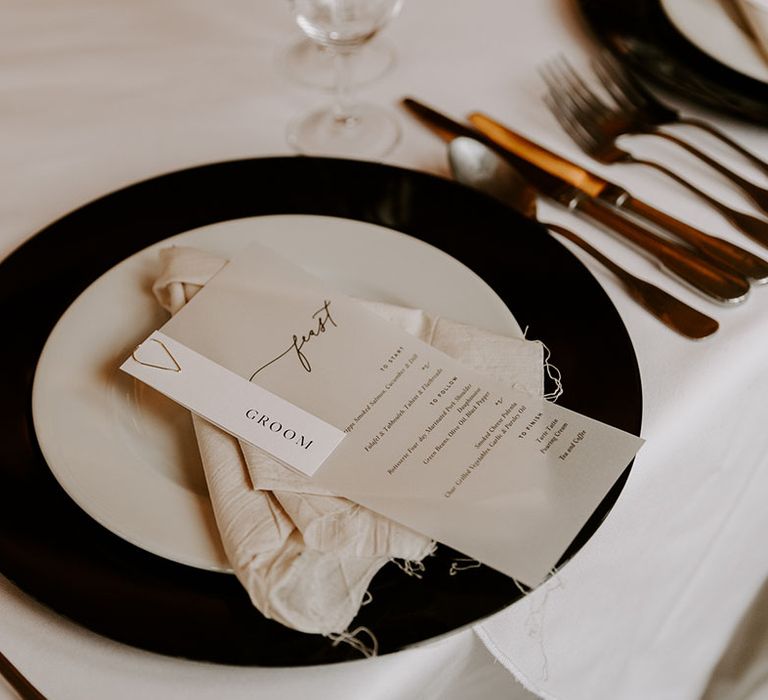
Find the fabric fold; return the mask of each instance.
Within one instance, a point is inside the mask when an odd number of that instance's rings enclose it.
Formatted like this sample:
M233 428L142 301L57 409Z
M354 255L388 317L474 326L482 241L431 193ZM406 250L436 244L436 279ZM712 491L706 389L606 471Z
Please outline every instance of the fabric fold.
M358 611L372 579L386 563L394 559L420 563L434 550L435 542L425 536L316 485L281 464L262 451L234 437L194 414L193 422L212 505L226 555L254 605L267 617L300 631L332 636L345 633ZM411 309L374 302L361 302L371 311L479 371L488 372L539 395L543 392L544 374L541 344L497 335ZM161 271L152 288L159 303L172 314L179 310L226 264L226 260L193 248L177 247L160 250Z

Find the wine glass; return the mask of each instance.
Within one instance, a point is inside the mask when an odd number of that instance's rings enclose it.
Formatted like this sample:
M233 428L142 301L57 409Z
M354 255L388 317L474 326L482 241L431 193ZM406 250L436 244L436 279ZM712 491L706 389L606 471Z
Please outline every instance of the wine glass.
M403 0L291 0L292 10L298 25L310 39L332 51L335 79L335 98L333 104L316 110L296 120L289 125L288 140L300 153L360 157L379 157L388 152L397 142L400 132L397 122L385 109L371 104L359 103L352 99L350 76L353 54L376 34L400 10Z
M301 85L326 91L333 91L335 83L334 74L334 49L317 43L304 35L279 52L278 65L288 78ZM395 48L380 39L375 39L371 42L363 45L352 58L354 63L350 78L352 87L359 87L375 81L391 70L396 60Z

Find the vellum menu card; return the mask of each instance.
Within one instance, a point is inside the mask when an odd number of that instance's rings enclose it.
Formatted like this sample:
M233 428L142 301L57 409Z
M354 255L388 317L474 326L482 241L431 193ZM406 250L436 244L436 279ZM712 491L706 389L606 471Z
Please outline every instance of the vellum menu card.
M641 445L637 437L506 385L502 378L481 375L380 318L263 246L252 246L228 263L188 304L136 349L121 368L236 436L263 449L284 464L329 489L450 546L530 586L543 580Z

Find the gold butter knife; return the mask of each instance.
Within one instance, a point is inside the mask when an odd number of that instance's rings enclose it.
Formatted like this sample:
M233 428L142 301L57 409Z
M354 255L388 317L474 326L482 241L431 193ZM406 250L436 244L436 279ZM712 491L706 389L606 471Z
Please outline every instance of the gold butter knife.
M768 261L730 242L704 232L666 213L635 197L624 188L601 177L537 144L483 113L476 112L469 115L469 120L477 130L490 140L519 157L536 165L594 198L622 210L643 218L675 236L711 260L727 267L757 284L768 283Z

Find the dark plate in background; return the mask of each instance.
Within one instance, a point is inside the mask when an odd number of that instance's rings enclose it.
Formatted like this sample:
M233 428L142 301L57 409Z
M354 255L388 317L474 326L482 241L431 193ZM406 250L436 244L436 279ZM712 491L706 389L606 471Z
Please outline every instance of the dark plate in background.
M764 124L768 118L768 84L745 75L723 64L691 43L669 20L659 0L633 0L629 2L618 2L614 0L575 0L583 18L597 41L608 49L637 75L680 96L699 104L728 114Z
M185 231L221 221L261 215L292 214L330 215L378 224L418 237L449 253L480 275L504 300L529 338L543 340L566 381L560 404L639 435L641 416L641 386L634 350L619 315L598 283L578 260L537 225L480 194L438 177L379 164L319 158L289 157L234 161L198 167L147 180L92 202L48 226L0 264L0 314L10 332L0 349L4 391L0 392L0 571L25 591L54 610L107 637L148 650L200 660L243 665L290 666L331 663L360 656L346 644L335 647L324 637L295 632L260 615L234 576L208 572L168 561L134 546L99 525L71 501L49 471L37 444L31 415L31 390L37 360L50 331L65 310L92 281L127 257L153 243ZM381 653L389 653L459 628L504 608L522 596L514 581L484 566L449 576L454 551L441 546L421 579L409 577L394 565L387 565L372 582L373 602L363 607L352 626L363 625L375 632ZM590 538L618 498L629 471L629 466L564 556L564 562Z

